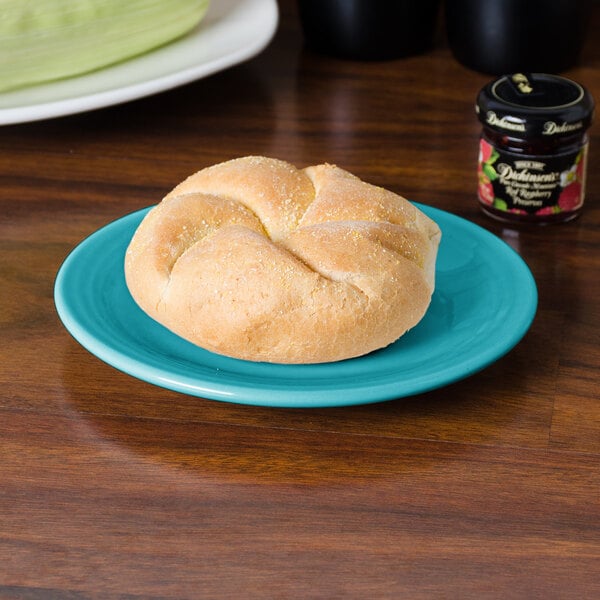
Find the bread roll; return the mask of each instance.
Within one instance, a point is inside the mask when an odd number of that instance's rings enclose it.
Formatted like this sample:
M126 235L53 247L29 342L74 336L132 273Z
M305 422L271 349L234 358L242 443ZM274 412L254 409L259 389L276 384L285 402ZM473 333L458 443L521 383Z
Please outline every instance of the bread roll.
M321 363L356 357L389 345L420 321L428 307L434 287L435 261L441 234L437 225L408 201L389 191L366 183L336 166L325 164L298 169L284 161L261 157L245 157L203 169L182 182L148 213L133 236L125 257L126 282L134 299L148 315L182 337L212 352L245 360L278 363Z

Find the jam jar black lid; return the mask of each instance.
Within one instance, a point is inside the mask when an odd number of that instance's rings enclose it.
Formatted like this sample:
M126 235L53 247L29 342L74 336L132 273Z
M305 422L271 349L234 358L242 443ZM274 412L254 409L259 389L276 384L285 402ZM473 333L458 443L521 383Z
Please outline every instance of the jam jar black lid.
M537 73L526 74L517 73L503 76L486 85L479 93L476 106L479 119L483 124L503 133L516 137L544 136L561 137L579 132L583 133L591 125L594 109L594 102L590 93L581 85L571 80L556 75Z

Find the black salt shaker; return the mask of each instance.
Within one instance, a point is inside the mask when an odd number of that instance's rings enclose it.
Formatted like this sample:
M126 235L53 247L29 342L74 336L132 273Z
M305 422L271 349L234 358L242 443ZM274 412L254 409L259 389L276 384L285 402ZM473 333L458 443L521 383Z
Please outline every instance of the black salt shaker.
M383 60L399 58L423 53L432 47L439 9L440 0L298 0L299 15L307 46L311 49L321 53L342 58L358 60Z

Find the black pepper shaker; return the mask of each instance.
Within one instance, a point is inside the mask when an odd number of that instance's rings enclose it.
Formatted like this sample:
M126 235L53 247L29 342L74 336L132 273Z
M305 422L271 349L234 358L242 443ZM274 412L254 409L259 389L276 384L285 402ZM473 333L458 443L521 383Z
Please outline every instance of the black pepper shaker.
M497 75L523 71L553 73L559 73L577 64L586 35L592 0L446 0L445 7L446 24L449 45L456 59L465 66L480 72Z

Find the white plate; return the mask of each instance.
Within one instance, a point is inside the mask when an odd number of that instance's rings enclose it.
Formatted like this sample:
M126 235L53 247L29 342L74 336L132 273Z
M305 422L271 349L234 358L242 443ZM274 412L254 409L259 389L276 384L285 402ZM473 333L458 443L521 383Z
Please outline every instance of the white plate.
M276 0L212 0L209 10L199 25L187 35L154 51L115 65L84 75L0 94L0 125L20 123L73 114L118 104L174 88L215 73L253 57L265 48L274 35L278 22L278 10Z

